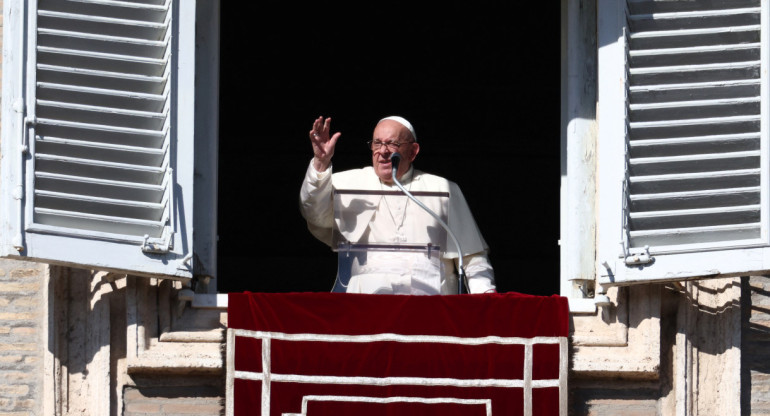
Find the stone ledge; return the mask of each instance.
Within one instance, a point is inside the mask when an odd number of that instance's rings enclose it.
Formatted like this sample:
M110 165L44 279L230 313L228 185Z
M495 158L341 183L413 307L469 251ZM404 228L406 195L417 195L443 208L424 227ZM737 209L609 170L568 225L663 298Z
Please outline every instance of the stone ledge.
M661 295L660 286L645 285L625 288L611 288L607 293L612 302L611 306L600 308L595 315L572 315L570 341L571 350L570 365L571 377L592 379L597 378L617 378L639 380L657 380L660 376L660 327Z
M591 347L589 351L578 352L580 359L573 361L571 367L571 375L582 378L618 378L642 380L655 380L659 378L660 372L660 361L658 356L643 356L629 348L607 347Z
M161 334L159 341L162 342L197 343L217 343L221 344L225 342L225 336L226 330L222 328L219 328L206 331L172 331Z
M224 343L174 342L162 342L154 345L149 349L142 352L140 356L127 358L127 369L129 374L148 373L154 374L158 373L178 375L182 374L189 375L199 374L212 375L224 375L224 351L225 347Z

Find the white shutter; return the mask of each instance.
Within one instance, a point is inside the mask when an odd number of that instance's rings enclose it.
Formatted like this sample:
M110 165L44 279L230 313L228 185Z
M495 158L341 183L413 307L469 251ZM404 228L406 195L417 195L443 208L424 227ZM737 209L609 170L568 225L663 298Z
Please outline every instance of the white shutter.
M185 277L192 277L192 197L194 124L195 2L164 0L133 2L105 0L40 0L36 1L6 1L6 19L13 20L5 33L6 51L13 55L3 69L3 222L2 255L136 273Z
M643 1L613 2L601 0L600 39L615 39L613 44L600 45L600 64L612 67L600 73L599 122L599 247L598 270L602 284L724 276L769 270L768 258L767 185L767 69L760 64L767 61L766 8L758 1Z

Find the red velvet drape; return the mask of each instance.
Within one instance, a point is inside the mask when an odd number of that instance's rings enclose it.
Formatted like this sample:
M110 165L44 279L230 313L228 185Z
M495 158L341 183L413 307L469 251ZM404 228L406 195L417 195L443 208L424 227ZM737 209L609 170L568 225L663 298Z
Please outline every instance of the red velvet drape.
M258 332L236 332L234 347L234 369L241 375L235 377L233 393L235 416L260 414L265 407L271 416L288 413L314 415L488 415L523 415L526 401L535 415L559 415L559 362L567 357L559 352L568 334L568 299L558 296L533 296L514 293L443 296L366 295L331 293L230 293L228 308L228 328ZM532 389L529 399L523 387L524 379L531 380ZM527 373L525 353L529 347L531 371Z

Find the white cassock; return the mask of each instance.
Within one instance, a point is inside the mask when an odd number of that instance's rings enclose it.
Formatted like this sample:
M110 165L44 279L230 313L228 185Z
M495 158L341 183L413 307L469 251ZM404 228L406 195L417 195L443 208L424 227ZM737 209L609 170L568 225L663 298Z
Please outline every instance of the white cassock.
M423 254L412 253L388 252L369 255L365 264L354 264L346 290L350 293L437 294L454 294L458 292L458 280L456 272L458 254L453 242L449 240L441 225L405 195L378 195L358 200L337 214L337 229L348 242L361 244L430 243L441 246L440 265ZM447 218L446 222L457 238L464 253L463 261L471 293L495 292L494 273L487 256L488 247L479 230L462 193L456 184L441 177L411 168L399 181L409 192L444 192L449 194L449 199L428 198L432 201L420 200L440 217ZM300 193L300 210L312 234L327 245L332 245L335 223L333 189L384 191L400 191L397 187L381 183L371 166L332 174L331 166L324 172L316 172L311 160Z

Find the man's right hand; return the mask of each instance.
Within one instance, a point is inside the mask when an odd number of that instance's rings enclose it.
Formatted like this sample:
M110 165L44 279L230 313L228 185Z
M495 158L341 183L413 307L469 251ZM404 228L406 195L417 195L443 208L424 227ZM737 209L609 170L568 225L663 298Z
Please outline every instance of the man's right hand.
M310 138L314 154L313 164L316 171L323 172L327 170L330 165L336 143L341 134L339 131L332 136L329 135L331 118L325 119L321 116L314 121L313 126L309 133Z

